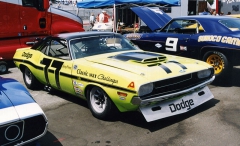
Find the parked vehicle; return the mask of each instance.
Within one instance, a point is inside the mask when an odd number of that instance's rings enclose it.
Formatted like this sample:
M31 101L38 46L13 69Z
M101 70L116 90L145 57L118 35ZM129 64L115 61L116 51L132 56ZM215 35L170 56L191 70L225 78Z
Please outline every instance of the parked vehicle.
M46 134L48 125L48 121L46 116L41 108L32 97L26 88L16 80L8 78L4 78L0 77L0 146L12 146L14 145L21 146L25 144L34 142Z
M42 85L49 89L54 88L86 100L93 115L100 119L106 119L111 118L115 114L117 110L121 112L134 111L141 111L145 118L148 122L175 115L187 112L213 98L213 95L207 86L215 79L213 67L203 61L158 53L149 52L141 50L120 34L111 32L89 31L89 32L61 34L47 37L40 41L31 48L26 48L18 49L14 56L14 62L23 74L23 78L26 86L30 89L35 89Z
M149 26L153 32L147 33L142 33L126 34L125 36L130 39L143 50L175 55L197 59L202 60L213 66L215 73L216 79L226 77L231 73L233 66L240 65L240 59L239 61L240 51L240 19L227 16L198 15L194 16L188 16L176 17L172 19L168 19L168 22L162 20L166 20L166 15L163 11L150 8L146 7L135 7L131 9Z
M7 62L11 61L16 49L18 48L30 46L36 42L40 38L50 35L60 33L73 32L84 31L83 26L83 22L80 17L66 11L60 10L49 6L49 0L9 0L11 1L4 0L0 0L0 61L0 74L8 72L8 67Z

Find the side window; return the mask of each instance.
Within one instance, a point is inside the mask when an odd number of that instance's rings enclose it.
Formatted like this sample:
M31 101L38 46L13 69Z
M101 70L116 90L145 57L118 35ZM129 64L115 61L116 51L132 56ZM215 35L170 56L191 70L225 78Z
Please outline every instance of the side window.
M175 20L173 21L166 26L165 27L162 31L168 33L177 33L178 30L182 28L182 24L181 26L182 20Z
M51 40L51 43L49 49L49 54L51 54L53 58L54 57L62 59L69 60L70 60L69 49L68 51L67 42L66 40Z
M175 20L173 21L166 26L162 31L167 33L171 33L186 34L194 34L204 32L204 30L202 26L195 20Z
M50 42L50 40L48 40L45 44L43 48L41 50L42 53L48 56L50 56L49 53L50 44L49 46Z
M36 5L36 1L34 0L22 0L22 5L24 6L31 7L35 7Z
M194 20L188 20L186 21L185 22L185 26L183 28L182 33L185 34L194 34L204 32L204 30L200 23Z
M45 45L41 50L42 53L48 56L62 59L69 60L70 60L69 50L68 49L67 45L67 41L63 40L51 40L47 41Z

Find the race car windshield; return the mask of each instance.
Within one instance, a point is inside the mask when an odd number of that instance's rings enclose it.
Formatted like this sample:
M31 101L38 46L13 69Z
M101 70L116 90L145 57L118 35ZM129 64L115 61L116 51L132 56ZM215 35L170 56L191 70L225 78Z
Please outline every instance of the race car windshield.
M135 50L139 49L138 47L125 38L119 35L102 35L98 36L94 36L81 38L72 39L69 44L73 59L76 59L89 56L102 54L116 52L124 51Z
M227 20L222 19L224 20L219 20L220 23L227 27L232 31L240 31L240 19L225 19Z

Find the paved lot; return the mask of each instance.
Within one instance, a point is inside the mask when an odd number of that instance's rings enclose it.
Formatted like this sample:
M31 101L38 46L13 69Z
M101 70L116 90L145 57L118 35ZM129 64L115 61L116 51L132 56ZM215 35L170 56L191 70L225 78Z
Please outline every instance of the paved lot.
M223 84L209 85L210 89L214 95L215 98L197 108L192 110L185 114L163 119L149 123L145 121L142 115L138 112L122 113L118 117L111 121L102 121L93 117L90 112L85 101L60 92L49 93L43 90L35 91L29 90L32 95L47 115L49 122L49 126L47 134L38 141L41 146L82 146L86 145L101 146L134 146L138 145L147 146L165 145L190 146L229 146L240 146L240 79L240 67L234 68L234 72L229 75L229 84ZM22 73L16 68L10 68L10 73L1 76L15 78L23 84Z

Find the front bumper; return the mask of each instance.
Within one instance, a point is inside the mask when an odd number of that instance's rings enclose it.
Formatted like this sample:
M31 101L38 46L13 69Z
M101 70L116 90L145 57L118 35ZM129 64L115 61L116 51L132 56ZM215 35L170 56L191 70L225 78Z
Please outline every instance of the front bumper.
M131 102L131 103L135 105L139 105L141 106L150 104L154 102L164 101L165 100L180 96L186 94L188 94L194 92L203 88L212 82L215 78L215 76L212 77L212 78L200 84L193 87L189 88L188 89L173 93L164 95L162 96L158 96L156 97L143 100L139 97L134 97Z
M183 96L183 97L172 100L169 100L152 104L153 105L150 104L145 106L141 106L139 107L147 122L149 122L167 117L173 116L176 115L187 112L192 109L200 105L213 98L214 97L213 95L207 86L206 86L200 90L193 92L190 94Z

